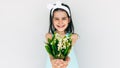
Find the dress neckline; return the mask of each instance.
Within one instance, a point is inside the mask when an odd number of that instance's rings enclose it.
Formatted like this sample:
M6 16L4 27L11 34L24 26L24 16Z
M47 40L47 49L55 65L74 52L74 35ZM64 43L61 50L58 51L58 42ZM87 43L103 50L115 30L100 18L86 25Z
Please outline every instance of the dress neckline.
M72 33L66 32L65 35L62 38L64 38L66 36L66 37L70 37ZM58 33L55 31L54 33L52 33L52 37L53 37L53 34ZM59 34L59 33L58 34Z

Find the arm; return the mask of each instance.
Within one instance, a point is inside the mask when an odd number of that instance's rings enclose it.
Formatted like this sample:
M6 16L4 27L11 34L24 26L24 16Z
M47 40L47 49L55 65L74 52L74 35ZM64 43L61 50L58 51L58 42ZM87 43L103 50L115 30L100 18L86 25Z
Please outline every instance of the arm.
M48 42L48 38L51 39L52 39L52 34L50 33L46 33L45 37L47 42Z
M72 34L71 38L72 40L72 44L73 46L76 42L78 38L78 34L74 33L76 34Z

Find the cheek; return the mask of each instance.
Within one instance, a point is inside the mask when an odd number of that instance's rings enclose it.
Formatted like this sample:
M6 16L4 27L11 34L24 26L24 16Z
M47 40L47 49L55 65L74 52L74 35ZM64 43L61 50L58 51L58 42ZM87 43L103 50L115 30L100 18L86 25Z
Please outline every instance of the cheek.
M67 24L70 22L67 20L65 20L64 23Z
M54 27L58 24L55 22L53 22Z
M53 25L56 29L57 25L56 27L57 24L58 26L57 21L53 21Z
M56 24L59 22L57 20L53 20L53 23Z

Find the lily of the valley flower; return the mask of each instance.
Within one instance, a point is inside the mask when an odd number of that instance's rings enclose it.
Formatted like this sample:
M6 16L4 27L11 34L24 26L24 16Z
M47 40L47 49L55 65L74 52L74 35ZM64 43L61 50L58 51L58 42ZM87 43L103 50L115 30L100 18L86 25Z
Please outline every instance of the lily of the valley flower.
M72 42L70 37L66 36L64 38L60 38L62 37L57 33L54 33L54 37L50 40L48 41L50 42L46 43L46 46L45 46L48 53L54 57L54 58L65 59L66 57L66 55L67 57L70 51L72 46L71 42Z
M62 42L60 41L59 40L58 47L58 52L60 50L62 46Z

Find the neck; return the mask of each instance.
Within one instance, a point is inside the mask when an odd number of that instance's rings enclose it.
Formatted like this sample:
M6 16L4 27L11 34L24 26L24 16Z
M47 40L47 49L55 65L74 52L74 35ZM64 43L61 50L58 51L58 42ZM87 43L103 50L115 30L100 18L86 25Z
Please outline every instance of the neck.
M55 31L61 35L64 35L65 33L65 31Z

